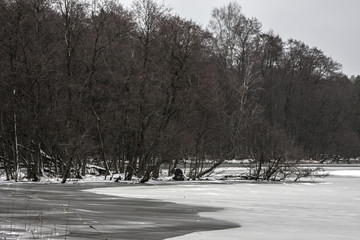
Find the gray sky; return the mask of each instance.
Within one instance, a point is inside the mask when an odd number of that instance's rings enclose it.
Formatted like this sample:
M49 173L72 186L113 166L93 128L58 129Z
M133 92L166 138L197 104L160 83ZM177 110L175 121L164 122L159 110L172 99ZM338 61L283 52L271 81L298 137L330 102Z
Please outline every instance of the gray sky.
M238 2L242 7L243 13L248 17L256 17L262 24L264 33L271 30L280 35L284 41L290 38L302 41L311 47L316 47L320 49L327 55L342 64L343 68L343 72L349 76L354 75L360 75L360 0L156 0L157 2L162 3L172 8L174 13L179 15L184 18L191 19L205 27L206 27L210 19L212 8L223 6L230 2ZM131 0L122 0L125 6L130 6Z

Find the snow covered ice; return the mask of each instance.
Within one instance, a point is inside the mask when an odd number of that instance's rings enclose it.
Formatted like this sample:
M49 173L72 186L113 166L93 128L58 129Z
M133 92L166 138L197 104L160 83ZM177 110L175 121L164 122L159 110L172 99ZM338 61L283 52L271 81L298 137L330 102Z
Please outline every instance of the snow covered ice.
M106 194L120 197L143 198L193 205L224 208L219 212L202 212L199 219L201 222L201 217L206 217L238 223L242 227L217 231L197 232L171 239L175 240L186 239L241 239L252 240L263 239L292 240L296 239L357 240L360 235L360 176L360 170L341 170L330 172L330 177L323 179L319 179L315 182L283 183L239 183L189 182L177 183L171 182L159 185L156 181L145 185L114 188L96 188L89 191L100 194Z

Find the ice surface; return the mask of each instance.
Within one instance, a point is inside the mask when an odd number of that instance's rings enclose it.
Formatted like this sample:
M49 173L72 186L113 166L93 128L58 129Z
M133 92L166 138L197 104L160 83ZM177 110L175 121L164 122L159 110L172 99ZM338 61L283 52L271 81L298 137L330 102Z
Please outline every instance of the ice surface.
M230 221L240 224L243 227L218 231L198 232L171 239L240 239L253 240L257 239L295 240L299 239L316 240L322 239L331 240L359 240L360 232L360 178L350 177L356 172L352 171L350 175L348 170L343 170L347 172L339 172L331 175L341 174L348 177L332 177L321 179L317 182L283 183L226 183L202 183L194 182L137 185L117 188L102 188L90 189L91 192L122 197L141 198L148 198L185 204L204 206L221 207L225 210L210 213L204 212L200 216Z
M329 171L329 174L332 176L350 177L360 177L360 171L358 170L332 170L334 171Z

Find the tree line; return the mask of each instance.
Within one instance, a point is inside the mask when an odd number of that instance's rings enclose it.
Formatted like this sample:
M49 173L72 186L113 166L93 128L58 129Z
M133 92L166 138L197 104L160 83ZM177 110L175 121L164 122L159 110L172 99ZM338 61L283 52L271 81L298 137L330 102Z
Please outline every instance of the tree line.
M359 156L360 112L360 76L349 78L341 72L341 65L316 48L294 39L285 41L272 32L263 32L259 21L245 16L236 2L213 10L209 27L205 29L192 21L172 14L170 8L151 0L135 0L131 8L126 10L118 1L38 0L0 0L0 99L0 161L8 179L18 179L20 167L27 167L27 177L36 180L44 174L62 176L66 179L71 173L79 177L85 175L86 165L91 162L103 166L107 172L125 173L125 178L129 180L135 175L145 180L158 177L161 167L168 166L171 174L183 158L189 160L189 176L196 179L210 172L226 159L253 159L252 176L256 179L270 179L280 175L286 176L284 168L290 168L301 158L319 159L324 154L335 154L347 157Z

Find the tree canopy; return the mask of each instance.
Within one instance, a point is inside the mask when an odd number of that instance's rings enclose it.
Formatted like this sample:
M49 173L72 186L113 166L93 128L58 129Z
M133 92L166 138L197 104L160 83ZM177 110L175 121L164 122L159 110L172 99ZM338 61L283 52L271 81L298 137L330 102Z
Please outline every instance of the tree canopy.
M320 50L293 39L285 41L272 32L262 32L260 21L245 16L236 2L213 10L209 29L204 29L192 21L173 15L168 8L151 0L135 0L132 9L125 9L118 1L36 0L0 0L0 99L0 160L9 178L17 178L16 173L21 165L28 169L28 177L36 179L44 173L68 176L71 167L78 176L84 175L86 164L91 162L103 166L108 172L125 172L126 179L131 179L133 175L157 177L161 166L167 165L172 173L180 159L190 159L190 177L197 178L228 159L241 159L248 158L256 160L257 177L269 178L275 173L270 166L284 165L303 158L320 159L325 153L346 157L359 156L360 138L360 76L349 78L341 72L341 65ZM205 167L204 160L212 160L210 166ZM260 174L266 164L268 171Z

